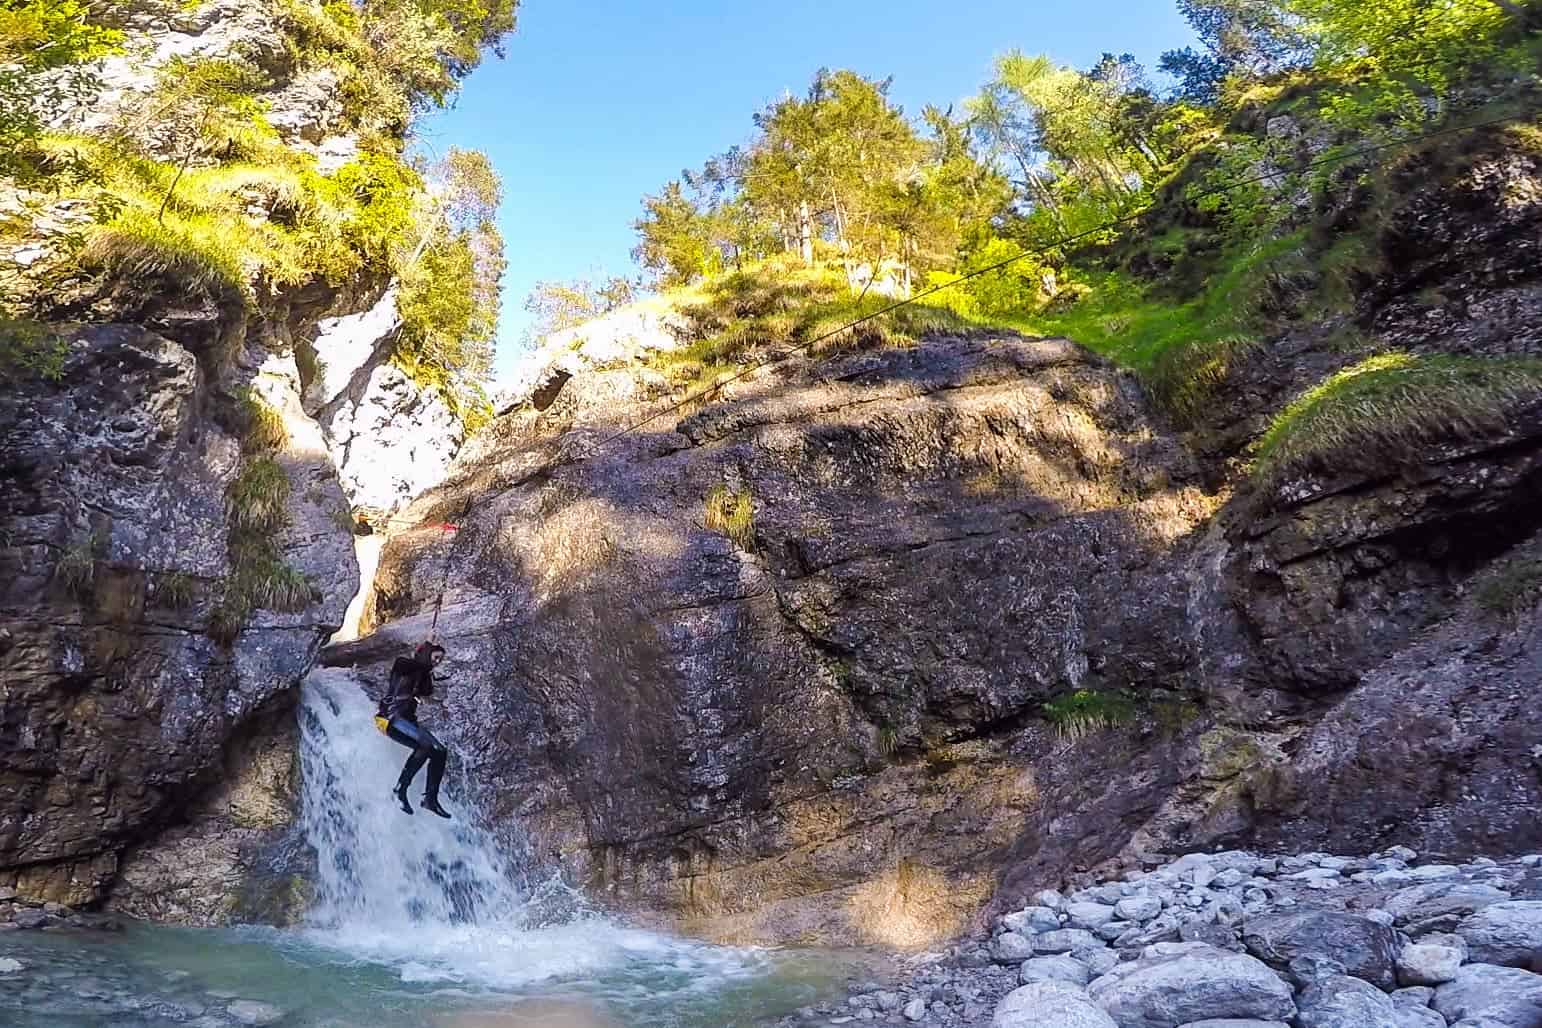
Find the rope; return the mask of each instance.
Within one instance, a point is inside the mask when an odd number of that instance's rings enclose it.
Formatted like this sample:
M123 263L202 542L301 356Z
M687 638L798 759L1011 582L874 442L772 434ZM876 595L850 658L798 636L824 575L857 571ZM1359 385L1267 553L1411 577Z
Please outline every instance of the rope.
M751 365L601 438L582 455L563 455L546 461L520 480L524 482L548 474L568 464L592 458L610 444L659 419L720 392L725 387L842 334L958 284L1007 267L1032 256L1043 256L1071 244L1137 221L1149 212L1148 206L1080 232L1064 235L1048 244L1036 247L969 273L947 283L928 288ZM1294 170L1298 174L1364 156L1433 139L1538 117L1536 111L1431 131L1409 137L1332 154L1303 164ZM1277 180L1285 171L1273 171L1208 189L1184 198L1189 204L1249 186ZM444 574L434 608L430 635L436 628L448 582L450 559L455 546L453 542L446 556ZM457 520L469 512L473 504L468 496L463 502Z

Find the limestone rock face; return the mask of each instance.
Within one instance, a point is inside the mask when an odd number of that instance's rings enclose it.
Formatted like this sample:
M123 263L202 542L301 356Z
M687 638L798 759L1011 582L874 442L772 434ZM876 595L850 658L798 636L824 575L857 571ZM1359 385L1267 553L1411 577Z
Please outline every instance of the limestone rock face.
M595 370L569 384L545 412L521 408L482 432L459 458L450 485L413 504L403 516L429 524L388 543L375 584L376 637L337 650L328 660L384 664L404 639L424 631L442 581L450 583L439 622L460 697L450 703L461 752L481 754L474 778L494 782L495 818L520 817L549 855L597 892L728 937L822 936L920 945L956 931L991 889L993 870L1027 823L1068 848L1077 834L1049 829L1064 807L1043 797L1099 787L1099 774L1035 770L1033 754L1055 744L1043 729L997 735L981 726L1021 723L1051 697L1106 681L1170 679L1196 660L1196 612L1205 608L1185 558L1168 551L1209 509L1184 455L1155 429L1130 381L1073 344L1009 338L939 339L910 349L865 353L746 381L728 401L527 482L531 471L654 403L629 369ZM713 492L748 497L754 528L737 542L704 526ZM462 525L451 542L435 526L446 518ZM1080 849L1114 824L1087 825Z
M206 414L213 388L192 351L167 337L130 324L82 327L68 337L69 354L58 382L35 381L0 408L0 453L4 454L0 523L7 540L0 583L5 658L0 713L6 744L0 766L0 865L29 894L78 906L99 899L124 848L146 838L198 793L225 756L226 743L303 675L357 587L350 542L330 515L346 500L317 437L307 442L298 419L278 461L291 485L290 518L276 543L283 558L313 584L316 602L293 614L259 610L229 645L210 638L209 619L230 574L228 488L239 467L241 443ZM280 386L256 372L253 386L278 398Z

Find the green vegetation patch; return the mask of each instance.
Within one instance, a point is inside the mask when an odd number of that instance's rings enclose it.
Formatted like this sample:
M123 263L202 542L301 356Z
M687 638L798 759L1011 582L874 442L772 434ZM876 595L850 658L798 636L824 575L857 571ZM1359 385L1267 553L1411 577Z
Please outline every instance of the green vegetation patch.
M162 608L170 610L183 610L192 606L196 593L196 580L190 575L184 572L170 572L156 576L151 595L152 602Z
M289 434L282 417L277 411L252 389L244 388L238 394L238 431L241 436L243 452L250 454L265 454L283 450L289 444Z
M705 499L705 525L708 530L720 533L729 539L742 550L749 552L754 551L754 508L752 495L746 491L730 491L725 485L714 486Z
M97 541L94 536L73 543L62 551L52 576L67 592L78 598L85 598L90 595L96 579L97 564L95 554Z
M1496 617L1513 618L1532 608L1542 597L1542 559L1509 561L1476 588L1474 598L1478 606Z
M273 458L260 458L246 463L229 489L232 523L239 529L271 533L287 524L291 485L283 468Z
M1373 470L1415 457L1423 446L1504 432L1518 408L1542 401L1542 359L1430 356L1390 353L1373 357L1336 373L1303 394L1279 413L1255 446L1255 477L1265 483L1275 483L1287 475L1312 471Z
M57 382L63 377L65 364L69 354L69 343L47 326L39 322L0 316L0 374L14 379L40 378Z
M1131 722L1137 717L1137 704L1123 692L1079 690L1068 695L1045 703L1042 708L1045 719L1052 725L1061 738L1075 741L1100 731Z

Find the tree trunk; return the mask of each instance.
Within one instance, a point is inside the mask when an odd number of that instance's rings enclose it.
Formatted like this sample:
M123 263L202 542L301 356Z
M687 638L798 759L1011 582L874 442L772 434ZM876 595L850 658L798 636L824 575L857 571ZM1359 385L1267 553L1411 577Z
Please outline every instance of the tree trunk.
M812 216L809 203L805 200L800 203L798 227L801 257L805 264L812 266L814 257L813 246L813 231Z

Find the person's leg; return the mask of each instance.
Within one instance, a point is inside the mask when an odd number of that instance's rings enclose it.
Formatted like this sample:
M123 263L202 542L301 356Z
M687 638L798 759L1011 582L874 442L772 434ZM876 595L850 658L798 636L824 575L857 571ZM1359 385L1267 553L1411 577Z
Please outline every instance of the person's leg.
M428 772L423 803L423 807L439 816L448 818L450 814L441 807L439 800L439 791L447 761L447 749L427 729L419 729L424 744L428 750Z
M411 814L413 810L407 797L407 790L418 772L432 755L432 748L424 739L426 732L413 722L400 718L391 720L386 734L393 740L412 749L393 791L404 812Z

